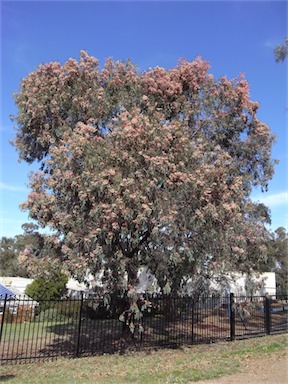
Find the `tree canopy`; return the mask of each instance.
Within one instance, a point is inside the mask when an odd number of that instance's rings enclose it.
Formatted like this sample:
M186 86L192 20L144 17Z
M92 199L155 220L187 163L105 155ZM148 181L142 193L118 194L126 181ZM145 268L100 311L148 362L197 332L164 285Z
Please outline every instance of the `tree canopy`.
M28 277L27 273L26 268L20 265L18 261L18 247L16 238L12 238L2 237L0 240L0 276L17 276Z
M286 37L283 44L278 45L274 50L274 53L276 62L284 62L287 56L288 52L288 36L286 36Z
M101 70L96 59L81 51L79 62L71 58L62 65L56 62L42 65L23 79L19 91L15 96L19 114L14 118L18 126L14 143L21 159L28 162L39 161L39 170L30 176L31 192L22 206L41 227L50 227L53 232L45 240L55 250L53 256L47 254L42 257L43 265L52 258L80 279L89 270L92 274L101 273L102 278L111 289L123 285L124 276L134 285L139 267L146 266L155 274L162 288L168 283L176 291L187 276L195 278L195 285L212 274L236 269L246 272L255 267L265 252L264 240L267 233L263 224L269 219L269 212L263 205L253 203L249 198L252 187L258 185L265 191L273 174L274 162L271 158L271 149L274 139L268 127L257 118L258 103L250 100L248 83L242 75L230 81L224 76L217 80L208 71L210 65L199 57L190 62L183 59L172 69L156 68L141 72L130 61L120 62L108 59ZM26 250L25 259L35 264L33 251Z
M288 295L288 260L287 256L288 246L288 234L284 227L278 227L274 232L270 233L269 237L267 241L268 253L268 258L266 262L262 266L260 270L264 272L269 271L275 272L276 278L277 293L280 295Z
M4 237L0 238L0 276L14 276L29 277L29 268L22 263L19 262L19 254L24 251L28 249L36 255L40 255L45 243L43 238L41 234L37 232L38 226L34 224L28 223L21 225L24 233L16 236L12 238Z

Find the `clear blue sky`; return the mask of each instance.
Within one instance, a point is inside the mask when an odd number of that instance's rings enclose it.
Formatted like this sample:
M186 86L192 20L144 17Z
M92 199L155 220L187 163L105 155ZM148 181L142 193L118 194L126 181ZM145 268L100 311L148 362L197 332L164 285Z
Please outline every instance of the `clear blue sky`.
M283 41L287 31L287 1L198 1L141 1L85 1L5 1L1 0L1 75L1 175L0 182L1 198L0 215L1 221L0 236L12 236L22 233L21 225L28 220L28 214L20 211L19 204L25 200L27 193L28 173L37 166L17 162L17 153L9 142L14 136L13 124L8 116L17 112L11 95L17 90L21 79L36 68L41 63L56 61L64 62L71 57L78 59L80 50L85 49L90 54L98 58L102 65L107 57L122 60L129 58L143 70L157 65L168 68L174 66L181 56L192 61L198 54L211 63L210 71L215 77L226 75L230 78L236 77L239 73L245 73L251 88L251 99L260 102L259 118L270 126L271 131L277 134L278 140L273 150L273 157L280 160L280 164L276 166L274 177L270 184L269 192L264 194L259 190L253 191L253 198L264 202L270 207L272 215L272 231L281 226L287 227L287 108L286 102L287 64L276 64L273 54L274 47Z

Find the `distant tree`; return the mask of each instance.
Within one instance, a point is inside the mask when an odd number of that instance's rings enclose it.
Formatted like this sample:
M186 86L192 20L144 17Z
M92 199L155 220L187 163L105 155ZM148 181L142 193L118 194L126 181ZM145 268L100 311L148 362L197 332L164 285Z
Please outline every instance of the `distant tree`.
M26 266L19 262L19 254L24 251L26 247L30 247L34 249L40 250L43 246L43 241L41 241L41 234L36 235L36 233L38 226L34 224L29 223L25 223L22 227L25 233L16 236L12 238L3 237L0 241L0 274L3 276L16 276L27 277L29 276L29 272L26 267Z
M25 294L37 301L46 300L56 300L61 298L67 291L66 285L68 281L68 277L59 270L51 272L49 276L42 276L35 279L32 283L27 286L25 290Z
M55 247L55 244L50 241L51 236L48 234L43 234L39 232L39 226L31 223L26 223L21 226L25 234L15 236L17 247L17 254L19 265L27 271L29 277L34 277L46 275L47 276L54 271L61 268L58 255L61 254L61 249ZM33 255L33 260L27 257L29 255Z
M41 161L41 170L32 174L30 184L32 190L23 206L41 227L49 227L53 233L45 238L45 247L51 247L51 252L37 256L31 248L26 250L24 257L33 266L38 266L41 260L48 263L61 263L75 276L83 278L89 269L92 274L102 271L103 280L112 290L123 285L125 275L131 285L136 285L138 267L145 265L155 274L162 288L168 285L176 292L185 277L192 276L197 281L225 270L250 271L265 254L265 214L249 198L252 187L259 185L265 190L273 174L274 162L271 158L271 149L274 138L268 127L257 118L258 103L249 100L249 86L243 76L230 81L225 77L215 80L208 72L209 64L199 58L191 62L183 60L175 67L169 70L158 67L142 73L130 62L114 62L109 58L101 71L97 60L82 50L79 62L70 58L64 65L53 63L42 65L23 80L15 98L19 113L15 118L19 128L14 143L21 159L30 163L36 160Z
M49 236L39 233L38 229L39 229L38 225L30 223L26 223L22 225L23 233L11 238L3 237L0 241L0 275L5 276L11 276L32 277L32 270L34 275L40 275L44 273L49 273L49 267L53 270L56 268L55 257L55 247L52 248L49 244ZM35 265L32 267L27 261L26 255L33 252ZM51 257L51 263L45 263L45 267L43 264L42 259L50 255Z
M274 49L274 53L276 61L277 62L284 62L287 56L288 52L288 35L285 39L283 44L279 45Z
M0 276L19 276L26 277L28 276L26 268L20 265L18 261L18 248L16 238L12 238L2 237L0 241Z
M277 290L279 294L288 294L288 238L288 234L284 227L280 227L274 231L276 232L271 233L268 242L268 256L267 263L263 265L262 270L267 270L275 272L276 276L276 280Z

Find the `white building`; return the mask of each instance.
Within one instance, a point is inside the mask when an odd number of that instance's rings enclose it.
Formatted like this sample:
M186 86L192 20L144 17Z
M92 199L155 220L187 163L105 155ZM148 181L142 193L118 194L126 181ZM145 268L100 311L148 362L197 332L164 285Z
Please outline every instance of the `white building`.
M25 298L25 291L26 287L34 281L34 279L18 277L0 277L0 284L8 289L15 294L17 298ZM89 290L84 283L80 283L76 280L71 278L67 282L66 287L68 291L68 295L75 298L81 297L81 292L88 292Z
M235 273L231 273L213 280L210 280L210 289L224 293L234 293L235 296L264 296L267 294L270 296L276 296L276 280L274 272L266 272L261 274L255 274L250 278L245 274ZM157 280L153 274L151 274L147 268L141 268L138 274L139 282L135 290L140 293L147 292L160 292L160 289L157 283ZM183 287L183 293L190 295L193 293L194 287L192 279L188 279L186 283ZM220 279L221 285L219 282Z
M228 280L230 292L237 296L246 295L263 296L267 295L272 296L276 296L276 281L275 272L267 272L260 274L256 274L250 279L247 278L247 275L243 274L235 273L232 279L232 275Z
M245 274L235 273L229 275L222 279L222 284L217 283L216 279L210 282L210 288L223 292L223 286L225 289L225 293L230 292L235 294L236 296L247 295L263 296L267 294L271 296L276 296L276 280L274 272L266 272L261 274L256 274L249 280ZM138 275L139 282L135 290L139 293L149 292L152 293L159 293L160 289L156 278L146 267L140 268ZM90 276L89 287L84 283L80 283L71 277L66 285L69 297L80 298L83 291L84 297L90 293L95 285L102 286L100 281L94 280L92 276ZM0 283L18 295L23 295L28 284L32 283L34 279L18 277L0 277ZM193 292L193 285L192 280L188 280L185 286L185 292L188 294Z
M27 286L28 285L32 283L34 279L18 277L0 277L0 284L7 288L18 296L20 296L24 295L25 290Z

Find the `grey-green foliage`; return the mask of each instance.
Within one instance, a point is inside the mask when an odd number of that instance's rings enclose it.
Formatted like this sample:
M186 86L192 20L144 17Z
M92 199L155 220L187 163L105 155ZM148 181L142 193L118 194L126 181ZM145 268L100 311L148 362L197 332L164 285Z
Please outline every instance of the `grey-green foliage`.
M268 254L268 258L266 262L261 265L260 271L265 272L270 271L275 272L276 278L276 282L277 292L280 294L288 294L288 237L288 233L284 227L280 227L270 234L269 238L267 241Z
M34 224L30 223L23 223L22 228L24 233L17 235L13 238L3 237L0 240L0 275L5 276L11 276L30 277L29 270L25 264L19 262L19 254L28 248L34 251L38 255L40 255L44 245L44 240L43 236L38 231L38 226Z
M284 62L287 56L288 52L288 36L286 36L285 40L284 38L284 43L279 45L274 49L274 53L276 62Z
M25 266L21 265L18 260L19 250L23 249L23 245L25 240L24 236L19 235L13 238L3 237L0 240L0 276L15 276L28 277L28 272Z

